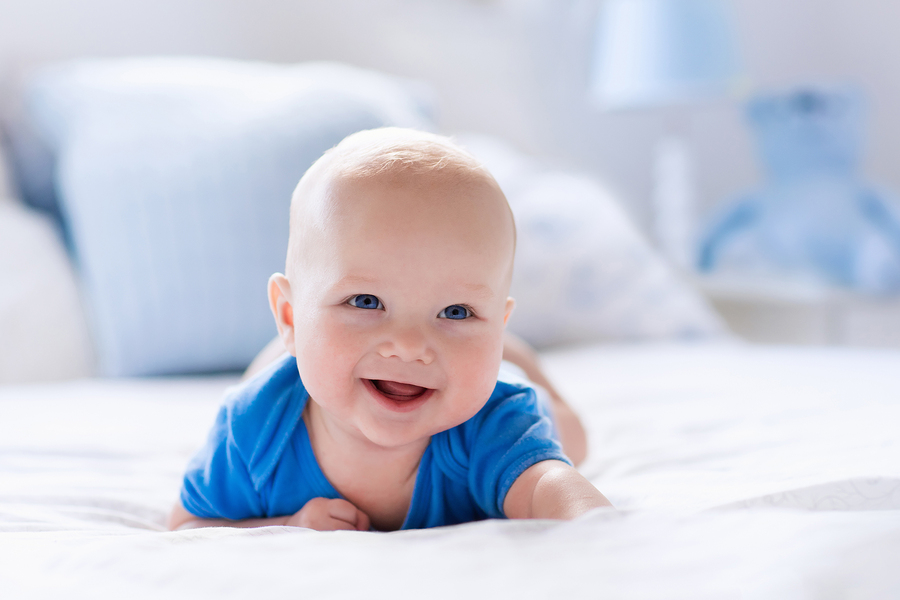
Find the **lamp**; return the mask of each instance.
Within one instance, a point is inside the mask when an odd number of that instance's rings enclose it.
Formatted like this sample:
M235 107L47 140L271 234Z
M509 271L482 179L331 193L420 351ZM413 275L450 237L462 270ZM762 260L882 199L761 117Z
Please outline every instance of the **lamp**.
M652 108L689 103L724 95L739 88L741 73L729 0L605 0L599 14L590 82L590 91L601 107L607 110ZM662 250L676 263L686 267L691 263L693 226L694 188L689 152L683 136L671 133L659 141L656 151L653 200L655 238Z

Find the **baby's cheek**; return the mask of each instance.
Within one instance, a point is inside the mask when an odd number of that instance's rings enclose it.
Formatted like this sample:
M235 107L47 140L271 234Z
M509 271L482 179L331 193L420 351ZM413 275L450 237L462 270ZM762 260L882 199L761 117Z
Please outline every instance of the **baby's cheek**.
M335 396L344 393L352 378L353 369L359 355L353 337L339 327L325 321L320 321L315 328L306 331L303 342L298 344L298 361L301 377L312 395L314 390L321 395Z
M458 354L459 360L455 370L459 379L466 387L468 392L479 398L483 395L485 401L495 387L502 353L502 340L495 340L491 338L482 338L470 341Z

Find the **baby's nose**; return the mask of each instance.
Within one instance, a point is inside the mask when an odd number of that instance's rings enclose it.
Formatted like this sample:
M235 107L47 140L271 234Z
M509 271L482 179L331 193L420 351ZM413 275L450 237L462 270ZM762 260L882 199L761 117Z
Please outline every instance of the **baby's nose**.
M379 346L378 352L385 358L397 357L404 362L420 361L427 365L434 361L434 354L429 343L428 336L418 328L412 327L394 328Z

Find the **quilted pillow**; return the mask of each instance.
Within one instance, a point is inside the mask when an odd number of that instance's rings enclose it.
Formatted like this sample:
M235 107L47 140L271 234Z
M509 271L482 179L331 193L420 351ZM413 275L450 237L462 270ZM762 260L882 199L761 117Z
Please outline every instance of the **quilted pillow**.
M484 163L493 174L506 195L515 216L518 236L511 295L517 300L509 328L538 348L570 343L604 340L641 340L675 338L692 338L729 335L720 318L700 294L683 281L641 236L614 198L592 178L547 168L496 139L477 135L461 135L456 139Z
M315 63L288 66L208 59L148 58L72 62L51 68L35 76L26 99L36 129L55 156L55 187L82 280L101 373L111 377L242 369L276 332L265 298L268 275L283 268L287 244L290 195L298 180L316 158L351 132L388 124L424 128L431 127L425 108L401 82L379 74L337 64Z

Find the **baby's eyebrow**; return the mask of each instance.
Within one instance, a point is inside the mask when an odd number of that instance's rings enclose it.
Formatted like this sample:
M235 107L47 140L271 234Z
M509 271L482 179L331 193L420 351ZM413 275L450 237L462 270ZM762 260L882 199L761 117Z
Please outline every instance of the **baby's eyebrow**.
M366 286L378 283L379 279L358 275L345 275L331 287L341 289L348 287ZM473 294L487 298L491 298L495 295L493 289L489 286L485 284L459 282L458 286Z
M494 293L490 286L483 284L469 284L463 283L462 287L475 294L485 297L492 297Z
M355 286L362 285L369 285L377 282L376 278L354 275L346 275L336 282L333 287Z

